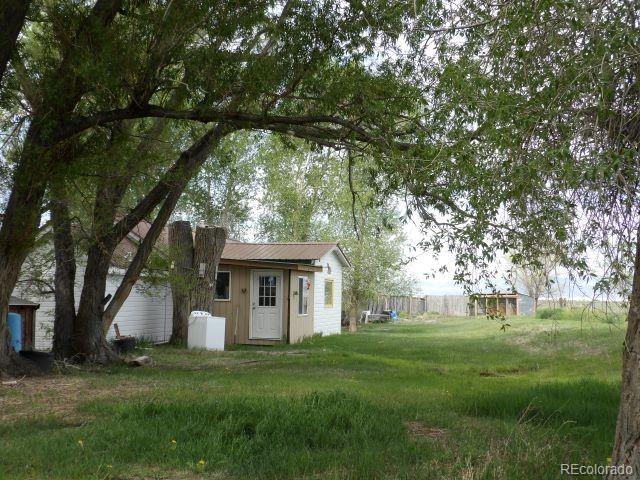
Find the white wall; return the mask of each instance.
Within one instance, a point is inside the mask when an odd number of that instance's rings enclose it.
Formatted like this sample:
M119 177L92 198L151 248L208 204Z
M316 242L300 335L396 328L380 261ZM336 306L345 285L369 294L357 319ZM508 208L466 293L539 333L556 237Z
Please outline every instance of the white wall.
M122 335L130 335L149 338L156 342L168 341L171 335L172 323L172 301L170 287L163 287L155 289L152 296L148 291L141 292L135 285L115 319ZM37 298L25 294L18 289L12 293L14 295L40 304L40 308L36 311L35 340L35 349L40 350L49 350L52 344L55 302L53 295L49 295ZM107 294L113 294L122 278L120 273L110 273L107 282ZM76 275L75 300L77 308L80 297L84 272L84 267L79 266ZM109 331L108 338L112 338L116 335L112 326Z
M323 335L338 334L341 332L342 289L342 264L334 250L324 255L318 264L323 267L322 272L315 272L314 277L314 333L322 333ZM334 283L334 298L333 307L325 307L324 302L324 283L325 279L333 279ZM327 262L331 268L331 274L327 274Z
M118 324L121 334L147 338L157 342L164 342L170 339L172 327L172 302L171 291L168 286L146 288L142 291L135 286L115 318L114 323ZM114 294L122 279L122 275L112 274L108 276L106 294ZM113 323L107 335L108 339L115 337Z

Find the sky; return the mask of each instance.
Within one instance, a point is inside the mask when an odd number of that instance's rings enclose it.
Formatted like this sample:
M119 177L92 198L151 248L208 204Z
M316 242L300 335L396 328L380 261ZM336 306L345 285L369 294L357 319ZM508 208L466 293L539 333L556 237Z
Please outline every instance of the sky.
M418 224L413 222L407 222L404 226L404 232L407 238L407 243L417 248L409 254L413 259L406 267L407 272L415 279L416 295L465 295L463 287L454 281L453 274L455 268L454 255L447 251L442 251L438 257L431 252L425 251L419 246L422 236ZM565 271L558 274L558 282L567 285L562 296L576 300L593 299L594 292L592 287L593 283L579 282L571 284ZM504 280L496 279L495 283L500 290L510 290L510 286ZM437 271L443 266L447 266L447 272L442 273Z
M407 243L411 246L416 246L415 251L410 252L413 259L406 267L407 272L416 280L416 294L421 295L460 295L464 293L462 286L456 285L453 278L454 262L454 256L449 252L442 252L437 258L432 252L424 251L419 245L422 235L417 224L411 221L404 224L404 232L407 238ZM442 273L436 271L443 265L448 266L448 272ZM435 274L434 278L431 274Z

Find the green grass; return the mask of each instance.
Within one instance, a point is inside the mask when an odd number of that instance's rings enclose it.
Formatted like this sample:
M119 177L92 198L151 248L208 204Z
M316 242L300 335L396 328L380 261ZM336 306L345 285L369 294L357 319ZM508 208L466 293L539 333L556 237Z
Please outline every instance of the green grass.
M62 415L47 390L35 396L20 388L0 390L17 414L21 408L35 408L35 414L0 423L0 478L94 479L123 478L358 478L544 479L559 477L560 463L605 463L610 453L619 398L620 354L624 323L595 320L511 318L505 333L498 322L481 318L447 319L430 316L425 322L406 321L363 328L358 334L313 338L300 345L256 348L238 347L222 354L185 350L164 346L143 350L154 358L156 367L136 369L121 367L95 371L78 371L49 381L81 385Z

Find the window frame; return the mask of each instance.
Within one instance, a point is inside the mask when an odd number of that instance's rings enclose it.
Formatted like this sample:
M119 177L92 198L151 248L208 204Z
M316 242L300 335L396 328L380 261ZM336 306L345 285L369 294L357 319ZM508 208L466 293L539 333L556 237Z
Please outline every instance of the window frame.
M217 275L221 273L228 273L229 275L228 297L229 298L217 298L217 296L215 296L215 290L217 290L217 284L214 291L214 302L231 302L232 298L231 280L231 276L232 272L229 270L219 270L216 275L216 283L217 281Z
M324 281L324 286L323 297L324 307L327 308L333 308L335 305L335 282L333 278L325 278ZM327 297L326 293L327 289L327 283L331 283L331 303L327 304Z
M299 275L298 278L298 316L309 316L309 299L308 290L310 290L306 288L306 284L310 281L308 276ZM303 290L307 291L307 295L306 297L307 301L306 308L306 312L304 313L301 312L302 306L304 305L303 300L304 299L303 294ZM300 289L300 281L303 280L303 289Z

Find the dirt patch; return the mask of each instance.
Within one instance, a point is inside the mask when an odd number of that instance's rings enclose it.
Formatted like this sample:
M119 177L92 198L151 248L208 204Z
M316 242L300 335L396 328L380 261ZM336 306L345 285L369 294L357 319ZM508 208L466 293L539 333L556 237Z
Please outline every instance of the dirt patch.
M285 351L274 350L276 351L255 350L257 351L248 351L251 353L264 355L271 356L307 356L310 352L305 350Z
M126 398L151 390L154 386L132 381L124 381L115 386L94 386L86 379L77 377L61 376L23 378L9 384L0 384L0 421L4 422L30 418L39 415L51 415L62 418L71 422L80 422L90 419L89 415L81 414L76 410L79 403L84 401L109 397Z
M188 358L177 360L173 360L169 362L156 362L154 367L163 370L169 370L178 369L186 371L199 371L217 369L215 368L229 369L233 367L249 367L273 363L273 360L261 359L243 359L224 357L219 357L211 360L205 361L201 359L194 359Z
M410 422L405 422L405 426L410 437L414 439L425 439L437 440L442 438L446 436L448 432L446 429L439 428L426 425L422 422L416 421L412 421Z
M497 373L492 371L482 371L478 374L482 377L502 377L503 375Z

